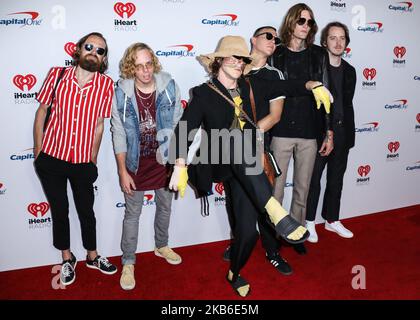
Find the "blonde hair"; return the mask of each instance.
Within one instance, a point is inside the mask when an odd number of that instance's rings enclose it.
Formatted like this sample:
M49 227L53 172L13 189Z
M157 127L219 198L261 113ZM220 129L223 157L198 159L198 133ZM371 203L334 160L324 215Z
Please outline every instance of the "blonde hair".
M134 78L136 66L135 68L135 56L139 50L148 50L151 56L154 69L154 73L158 73L163 69L157 57L154 52L147 44L143 43L135 43L127 48L120 62L120 76L125 79L129 79Z

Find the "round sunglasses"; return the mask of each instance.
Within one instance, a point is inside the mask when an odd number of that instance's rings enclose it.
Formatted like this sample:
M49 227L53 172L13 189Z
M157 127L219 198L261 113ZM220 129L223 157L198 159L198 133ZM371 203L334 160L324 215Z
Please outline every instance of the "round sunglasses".
M271 41L270 40L274 39L275 45L279 45L281 41L280 38L274 36L272 33L268 32L264 32L262 33L261 33L255 36L256 37L263 35L267 36L266 37L266 41L267 40Z
M308 27L312 28L316 23L315 20L311 19L306 20L308 19L302 17L298 19L296 23L301 26L305 24L307 22Z
M105 54L105 49L100 47L96 47L96 53L101 56ZM85 50L90 52L91 51L92 51L94 47L95 49L95 46L91 44L85 44L84 47Z

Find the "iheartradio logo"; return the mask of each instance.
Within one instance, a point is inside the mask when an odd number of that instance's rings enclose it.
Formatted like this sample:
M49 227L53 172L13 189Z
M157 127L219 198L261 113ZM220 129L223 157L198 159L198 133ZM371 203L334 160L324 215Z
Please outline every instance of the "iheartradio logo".
M416 119L419 124L420 124L420 114L419 112L416 116Z
M28 205L27 209L29 213L36 217L42 217L46 214L50 207L48 203L46 202L42 202L38 204L34 203L32 203Z
M223 183L217 183L215 187L216 192L220 194L221 195L223 195L224 190L224 186Z
M121 2L117 2L114 6L114 11L122 18L124 18L124 14L126 14L126 18L130 18L134 13L136 11L136 7L133 3L129 2L125 3L125 4Z
M74 54L76 50L76 44L72 42L69 42L65 44L64 47L65 52L71 57L73 57Z
M367 165L363 166L359 166L358 170L358 174L362 177L364 177L368 175L371 170L371 169L370 165Z
M37 81L36 77L32 74L24 75L22 75L18 74L20 75L16 75L13 77L13 81L14 85L22 91L25 91L24 88L25 85L27 87L27 91L30 91Z
M398 46L394 47L393 51L395 55L397 58L401 58L405 55L406 51L406 48L402 46L403 47L399 47Z
M388 145L388 150L392 153L396 153L400 146L400 143L397 141L393 142L389 142Z
M185 100L181 100L181 105L183 109L186 109L188 105L188 102Z
M376 74L376 69L374 68L366 68L363 70L363 74L367 81L368 80L373 80L375 78Z

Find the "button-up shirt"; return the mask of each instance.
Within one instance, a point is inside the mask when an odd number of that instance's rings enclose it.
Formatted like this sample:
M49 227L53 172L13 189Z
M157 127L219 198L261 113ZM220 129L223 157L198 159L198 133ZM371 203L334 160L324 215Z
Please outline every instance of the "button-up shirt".
M51 113L44 133L42 151L47 154L58 159L73 163L86 163L91 161L91 156L93 144L98 118L109 118L111 115L112 99L114 91L113 79L96 71L91 80L81 89L78 83L75 74L76 67L67 67L56 89L54 101L51 108ZM54 88L61 69L59 66L51 69L41 89L37 95L37 99L41 104L50 105Z

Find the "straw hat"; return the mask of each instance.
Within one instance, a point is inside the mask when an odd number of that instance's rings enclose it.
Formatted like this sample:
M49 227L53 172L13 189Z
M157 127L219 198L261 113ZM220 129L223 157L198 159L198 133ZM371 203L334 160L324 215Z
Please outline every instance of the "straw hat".
M244 57L251 59L251 58L247 44L244 38L240 36L233 36L229 35L222 38L219 42L216 52L199 56L198 58L201 63L206 67L208 71L210 71L209 67L212 62L218 57L222 57L223 58L232 56L232 55Z

